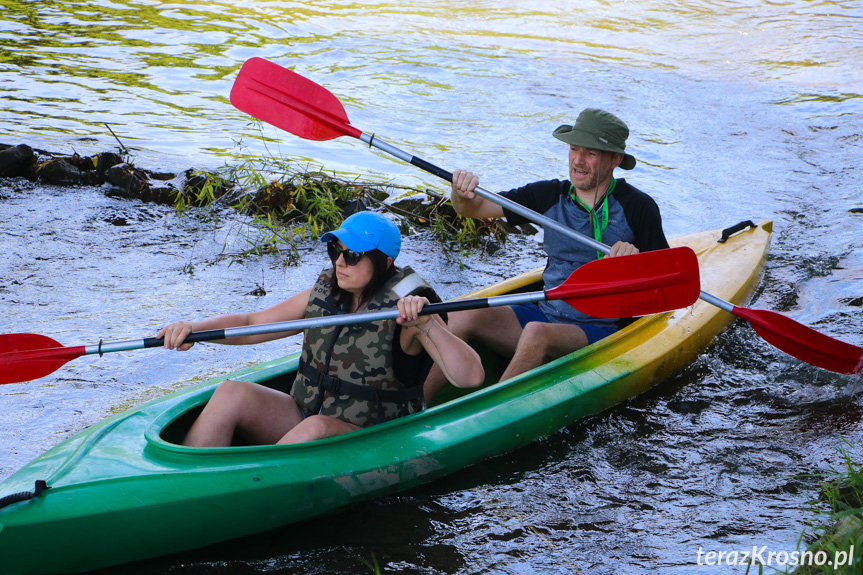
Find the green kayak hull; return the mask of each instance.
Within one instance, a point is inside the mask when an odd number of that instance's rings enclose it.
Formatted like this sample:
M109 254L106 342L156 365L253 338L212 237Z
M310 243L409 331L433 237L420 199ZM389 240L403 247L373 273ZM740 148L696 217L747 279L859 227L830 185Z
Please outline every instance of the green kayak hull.
M77 572L188 550L298 522L356 502L408 489L556 432L587 415L600 412L642 392L691 363L734 319L731 315L700 300L689 308L641 318L626 328L586 348L507 381L490 384L414 415L335 438L292 446L238 446L202 449L177 445L182 434L221 380L239 379L273 385L290 379L297 366L296 354L189 387L103 421L51 449L0 484L0 497L33 489L38 480L49 486L35 497L0 508L0 572L8 575ZM773 226L767 221L720 244L718 230L674 238L671 244L690 246L698 253L703 290L742 306L748 301L759 282ZM483 297L531 287L539 278L539 270L466 295Z

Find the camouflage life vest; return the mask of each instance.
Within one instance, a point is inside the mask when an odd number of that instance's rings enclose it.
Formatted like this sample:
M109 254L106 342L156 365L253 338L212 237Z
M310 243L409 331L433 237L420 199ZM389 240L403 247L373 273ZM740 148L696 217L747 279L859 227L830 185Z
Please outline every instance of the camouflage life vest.
M397 324L394 319L379 321L308 329L305 334L299 366L291 394L305 415L324 414L364 427L420 411L423 403L422 384L407 388L397 380L393 366L393 345L399 345L395 338ZM409 267L403 267L385 283L371 299L356 311L360 312L396 308L397 300L408 295L421 295L437 303L441 300L429 285ZM334 276L332 268L327 268L319 277L311 292L306 313L307 318L319 317L345 313L334 300L330 286Z

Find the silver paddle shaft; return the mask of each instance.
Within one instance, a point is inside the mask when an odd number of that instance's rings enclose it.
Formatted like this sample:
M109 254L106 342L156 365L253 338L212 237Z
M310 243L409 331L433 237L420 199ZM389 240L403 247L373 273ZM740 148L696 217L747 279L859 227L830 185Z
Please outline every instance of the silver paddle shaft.
M285 332L300 331L311 328L320 328L351 324L379 321L398 318L400 314L397 308L350 314L344 314L272 323L204 331L192 333L185 339L183 343L193 343L203 341L212 341L238 337L262 335ZM545 300L547 294L543 291L459 300L430 304L421 309L420 315L436 314L490 307L495 307L533 303ZM164 338L149 338L138 340L129 340L113 342L99 342L99 344L85 346L85 355L160 347L164 345Z

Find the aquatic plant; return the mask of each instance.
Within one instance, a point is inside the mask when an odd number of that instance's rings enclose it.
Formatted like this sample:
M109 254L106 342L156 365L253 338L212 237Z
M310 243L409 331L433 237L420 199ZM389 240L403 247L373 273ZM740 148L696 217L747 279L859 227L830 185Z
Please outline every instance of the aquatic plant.
M507 231L499 221L465 218L457 214L447 198L435 192L391 184L363 182L357 179L348 181L307 166L301 167L277 157L251 157L245 156L238 163L226 165L216 172L201 171L191 174L183 192L176 195L175 208L181 215L192 207L207 208L226 198L232 208L252 218L245 222L260 232L257 236L241 233L248 247L232 257L277 253L284 257L287 266L299 260L298 242L317 238L327 231L337 228L345 217L362 210L386 211L394 215L403 234L427 231L438 241L448 256L465 257L477 249L487 250L505 242Z
M798 565L788 567L784 572L797 575L836 574L863 574L863 502L863 465L858 454L852 454L853 446L843 438L839 450L843 460L843 467L829 470L817 476L824 481L818 495L811 503L816 515L808 531L803 533L798 541L797 556L802 558L804 553L812 560L800 560ZM815 539L807 545L803 542L806 538Z

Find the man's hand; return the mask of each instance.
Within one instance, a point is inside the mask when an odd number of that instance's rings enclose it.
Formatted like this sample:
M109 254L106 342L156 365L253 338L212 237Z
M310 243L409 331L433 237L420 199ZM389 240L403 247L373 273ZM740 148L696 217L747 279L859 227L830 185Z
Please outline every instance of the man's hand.
M452 182L452 195L469 200L473 200L476 196L473 191L478 185L478 175L466 170L457 169L452 172L453 177Z
M618 241L612 246L610 251L607 257L615 257L625 255L632 255L640 253L638 249L633 245L626 242Z
M478 176L466 170L457 169L453 171L451 201L456 212L463 216L482 219L495 218L502 218L504 214L503 210L498 204L478 195L474 191L478 186Z

